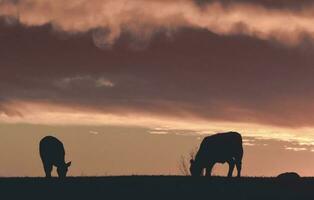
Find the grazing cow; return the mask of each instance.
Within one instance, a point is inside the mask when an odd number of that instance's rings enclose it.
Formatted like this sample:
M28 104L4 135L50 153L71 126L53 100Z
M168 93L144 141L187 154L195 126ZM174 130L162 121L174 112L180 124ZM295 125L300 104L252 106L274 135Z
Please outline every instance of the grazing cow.
M240 177L241 175L241 169L243 153L242 138L240 134L236 132L228 132L224 133L220 133L210 136L204 138L196 155L195 160L191 159L190 161L191 165L190 168L190 172L192 176L201 176L204 168L206 169L206 176L211 176L211 172L213 167L215 163L223 163L227 162L229 164L229 168L228 177L231 177L233 172L234 166L236 165L238 173L237 176Z
M65 158L65 151L62 142L57 139L57 138L50 136L45 136L40 142L39 146L40 156L43 163L44 170L47 178L51 178L51 173L53 166L57 166L57 171L59 178L65 178L68 170L68 168L71 164L71 162L65 163L64 156Z

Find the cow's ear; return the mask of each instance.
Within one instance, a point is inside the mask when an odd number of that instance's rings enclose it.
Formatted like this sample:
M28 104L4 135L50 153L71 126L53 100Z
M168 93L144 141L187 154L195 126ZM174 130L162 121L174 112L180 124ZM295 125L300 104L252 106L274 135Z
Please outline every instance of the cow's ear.
M66 162L67 167L70 167L71 165L71 161L67 163Z
M190 164L193 164L194 162L194 160L192 158L190 161Z

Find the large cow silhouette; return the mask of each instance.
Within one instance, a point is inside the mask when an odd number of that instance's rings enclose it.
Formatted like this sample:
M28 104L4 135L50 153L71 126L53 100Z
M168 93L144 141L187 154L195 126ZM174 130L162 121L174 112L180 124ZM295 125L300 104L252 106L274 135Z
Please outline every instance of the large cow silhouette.
M206 176L211 176L211 172L213 167L215 163L223 163L227 162L229 164L229 168L228 177L231 177L233 172L234 166L236 165L238 173L237 176L240 177L241 175L242 159L243 155L242 138L240 134L236 132L228 132L224 133L220 133L210 136L204 138L196 155L195 160L191 159L190 161L191 165L190 168L190 172L192 176L201 176L205 167L206 171Z
M51 173L53 166L57 166L57 171L59 178L65 178L68 170L68 168L71 164L71 162L65 163L64 156L65 158L65 151L62 142L57 139L57 138L50 136L45 136L40 142L39 146L41 161L42 159L44 169L46 176L46 177L50 178L51 177Z

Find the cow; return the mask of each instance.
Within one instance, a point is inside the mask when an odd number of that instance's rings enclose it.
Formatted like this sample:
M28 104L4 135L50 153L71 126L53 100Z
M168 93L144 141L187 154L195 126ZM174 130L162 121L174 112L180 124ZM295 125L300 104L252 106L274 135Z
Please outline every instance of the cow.
M211 176L211 172L213 167L216 163L223 163L227 162L229 165L228 177L231 177L233 172L235 164L237 168L237 177L241 176L242 159L243 155L242 137L239 133L235 132L226 132L224 133L220 133L205 137L202 142L198 151L195 157L195 160L193 159L190 160L190 172L192 176L200 176L203 174L203 170L206 169L206 176Z
M286 173L282 173L277 176L277 179L282 182L292 182L300 180L300 178L301 178L299 174L295 172L284 172Z
M42 138L39 145L39 149L40 155L43 165L46 177L49 178L51 177L51 173L53 166L57 166L57 173L59 178L65 178L68 170L68 168L71 164L71 162L65 163L65 152L64 147L61 141L60 141L56 138L52 136L47 136L43 138Z

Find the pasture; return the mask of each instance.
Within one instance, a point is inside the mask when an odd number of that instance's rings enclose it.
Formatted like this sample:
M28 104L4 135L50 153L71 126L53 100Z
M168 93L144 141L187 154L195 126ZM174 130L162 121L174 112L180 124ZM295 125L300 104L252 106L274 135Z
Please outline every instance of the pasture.
M284 182L275 178L267 177L245 177L237 178L215 177L210 178L206 177L163 176L120 176L118 177L69 177L64 180L60 180L55 178L50 179L25 177L17 178L0 178L0 185L1 199L25 199L29 200L38 199L69 199L73 200L80 199L110 199L114 200L121 199L179 199L189 199L193 200L200 199L235 199L239 200L246 199L259 199L263 200L276 199L309 199L314 197L314 178L310 177L302 178L296 181Z

